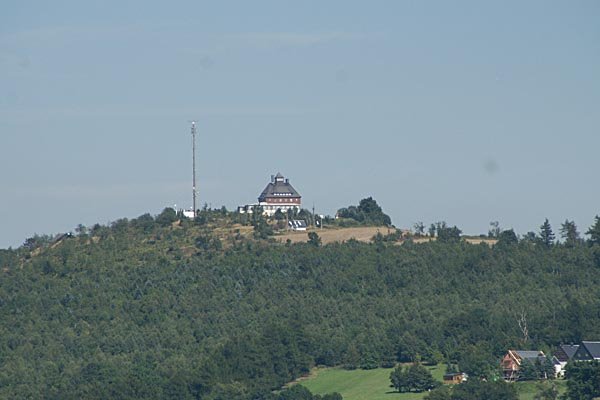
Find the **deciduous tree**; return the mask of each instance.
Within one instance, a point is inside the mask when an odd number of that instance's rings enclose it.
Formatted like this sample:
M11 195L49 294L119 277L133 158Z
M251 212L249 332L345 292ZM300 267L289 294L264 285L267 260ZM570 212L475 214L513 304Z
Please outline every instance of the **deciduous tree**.
M451 396L451 400L518 400L518 395L515 386L502 381L483 381L475 379L469 379L468 381L455 387Z
M494 221L490 222L490 228L488 232L488 237L493 238L498 238L501 232L501 229L498 221Z
M418 221L420 222L416 222L413 227L414 227L416 237L417 236L423 236L425 231L425 226L422 222Z
M576 225L574 221L570 221L567 219L562 225L561 223L560 233L565 242L565 245L569 246L573 246L579 243L580 240Z
M429 370L419 363L416 362L409 366L410 367L403 368L399 366L392 371L390 375L390 379L393 387L400 392L423 392L437 387L440 384L434 379Z
M460 236L462 232L460 229L455 226L449 227L445 225L437 227L437 233L438 241L443 242L455 242L460 241Z
M320 247L322 242L321 243L321 239L319 236L316 232L309 232L308 235L308 243L316 247Z
M498 237L498 245L505 246L513 245L518 243L518 238L516 234L513 229L508 229L510 230L505 230L500 233Z

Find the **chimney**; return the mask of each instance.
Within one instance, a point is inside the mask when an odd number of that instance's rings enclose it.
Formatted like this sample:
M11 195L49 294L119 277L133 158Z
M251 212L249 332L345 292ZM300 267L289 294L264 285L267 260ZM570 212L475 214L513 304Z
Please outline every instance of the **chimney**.
M271 183L273 183L275 179L275 176L273 175L271 175Z

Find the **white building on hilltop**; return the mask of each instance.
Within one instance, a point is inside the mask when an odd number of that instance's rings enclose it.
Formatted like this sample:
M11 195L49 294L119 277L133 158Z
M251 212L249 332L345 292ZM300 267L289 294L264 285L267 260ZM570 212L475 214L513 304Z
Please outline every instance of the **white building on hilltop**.
M264 215L271 216L279 209L284 213L291 209L295 209L299 211L301 207L301 196L292 186L289 182L289 179L285 179L281 172L276 175L271 177L271 181L262 192L258 198L258 203L250 204L238 207L238 212L243 213L252 213L255 206L261 207Z

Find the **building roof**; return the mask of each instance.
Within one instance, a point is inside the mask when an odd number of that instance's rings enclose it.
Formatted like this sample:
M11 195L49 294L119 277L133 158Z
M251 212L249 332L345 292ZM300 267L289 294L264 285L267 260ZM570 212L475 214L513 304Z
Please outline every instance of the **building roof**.
M583 347L589 354L592 358L596 359L600 359L600 342L596 341L582 341L581 343L581 347Z
M263 201L267 198L279 198L283 197L288 198L301 198L300 194L293 188L288 179L284 179L283 175L279 172L271 181L262 192L258 198L259 202Z
M288 225L293 229L303 229L307 228L307 224L305 220L290 220L289 222L288 220Z
M456 376L462 376L460 377L467 375L463 372L455 372L451 373L447 373L443 375L443 376L444 379L448 379L452 378Z
M555 356L553 356L552 359L552 363L555 365L560 365L561 363L561 361Z
M523 360L528 360L532 362L535 362L538 358L542 357L546 357L542 351L520 350L514 350L514 354L515 353Z
M561 344L555 353L556 358L560 361L565 362L569 361L574 355L579 347L579 345L569 344Z

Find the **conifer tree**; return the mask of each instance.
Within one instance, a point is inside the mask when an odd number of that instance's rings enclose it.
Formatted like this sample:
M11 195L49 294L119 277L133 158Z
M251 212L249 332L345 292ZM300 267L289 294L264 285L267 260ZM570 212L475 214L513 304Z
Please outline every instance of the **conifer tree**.
M519 374L519 380L527 381L534 380L538 379L539 375L538 374L538 370L533 362L526 359L521 363Z
M596 244L600 245L600 216L597 215L595 218L595 223L589 229L586 233L586 234L591 236L589 240L590 244Z
M551 247L554 241L555 237L548 219L546 218L544 223L541 225L540 230L540 237L542 244L543 244L547 247Z

